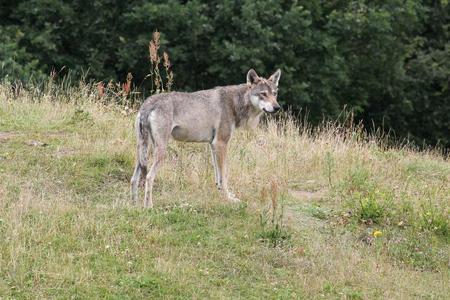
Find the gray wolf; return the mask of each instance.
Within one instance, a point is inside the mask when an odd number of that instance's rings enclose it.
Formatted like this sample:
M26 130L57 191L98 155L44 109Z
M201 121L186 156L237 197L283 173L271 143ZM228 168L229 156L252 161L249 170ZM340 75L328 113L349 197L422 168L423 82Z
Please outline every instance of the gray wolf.
M258 76L252 68L247 74L247 82L239 85L223 86L191 93L177 92L164 93L151 96L142 104L136 118L135 127L137 138L137 158L133 176L131 180L131 198L135 205L138 200L138 187L141 177L145 178L145 188L144 207L153 207L152 190L156 174L161 165L165 155L169 138L185 142L202 142L209 143L212 155L216 186L229 201L236 202L240 201L230 191L228 186L226 160L228 143L234 130L241 127L256 128L263 113L276 113L280 108L277 99L278 84L281 74L280 68L267 79ZM153 149L153 160L149 173L147 169L149 148Z

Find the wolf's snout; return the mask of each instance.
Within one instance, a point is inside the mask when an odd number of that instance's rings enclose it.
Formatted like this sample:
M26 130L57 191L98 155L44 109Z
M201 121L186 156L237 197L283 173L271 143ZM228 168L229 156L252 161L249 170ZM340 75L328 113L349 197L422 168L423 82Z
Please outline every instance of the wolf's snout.
M273 112L276 112L280 110L282 108L278 105L274 105L276 106L273 106Z
M273 105L275 106L271 106L263 108L263 110L264 112L272 114L275 113L281 109L282 108L278 105Z

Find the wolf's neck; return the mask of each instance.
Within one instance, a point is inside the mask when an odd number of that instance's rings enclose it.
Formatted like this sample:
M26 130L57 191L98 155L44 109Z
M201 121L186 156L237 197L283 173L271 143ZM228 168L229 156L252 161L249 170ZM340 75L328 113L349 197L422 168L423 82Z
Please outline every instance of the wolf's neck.
M235 124L236 128L245 127L253 129L257 127L262 112L254 107L252 103L251 103L249 90L247 85L245 84L237 86L237 97L235 105Z

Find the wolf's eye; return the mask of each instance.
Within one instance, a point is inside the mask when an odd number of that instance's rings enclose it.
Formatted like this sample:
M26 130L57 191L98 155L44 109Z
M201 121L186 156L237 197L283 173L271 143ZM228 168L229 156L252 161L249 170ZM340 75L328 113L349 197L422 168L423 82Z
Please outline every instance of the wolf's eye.
M259 95L266 96L268 95L267 91L263 91L259 93L261 94Z

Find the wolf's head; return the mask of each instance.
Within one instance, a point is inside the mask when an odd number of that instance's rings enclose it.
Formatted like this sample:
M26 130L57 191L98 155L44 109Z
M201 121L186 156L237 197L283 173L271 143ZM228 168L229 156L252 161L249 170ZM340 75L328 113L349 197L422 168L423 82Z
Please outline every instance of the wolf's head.
M281 74L281 70L279 69L272 75L267 79L258 76L256 72L252 69L250 69L247 74L247 83L250 87L250 100L254 107L267 113L274 113L280 110L280 106L277 101L278 84Z

